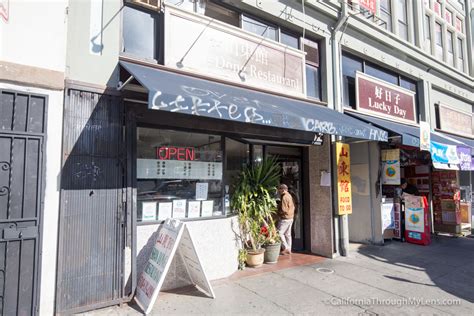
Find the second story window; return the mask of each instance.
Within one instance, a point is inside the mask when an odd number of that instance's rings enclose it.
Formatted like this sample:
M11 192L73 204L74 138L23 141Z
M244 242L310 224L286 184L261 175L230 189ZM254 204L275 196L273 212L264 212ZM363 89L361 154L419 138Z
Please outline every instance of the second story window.
M313 98L317 99L321 99L321 92L319 64L319 48L318 43L311 41L307 39L302 39L302 49L307 53L306 58L306 64L305 68L306 74L306 90L307 96Z
M458 38L457 41L457 69L464 72L465 71L464 60L464 49L463 40L460 38Z
M447 61L450 66L454 66L454 61L453 38L453 33L451 32L447 32Z
M408 25L407 4L407 0L398 0L397 10L398 14L397 13L398 31L398 35L403 39L407 41L408 41L409 37L408 36L409 32Z
M385 29L391 32L392 30L392 25L391 18L392 20L391 11L391 0L381 0L380 3L380 18L384 23L384 25Z
M431 52L431 22L430 17L429 15L425 15L424 18L424 39L425 39L424 43L424 47L426 51Z
M242 27L243 29L263 37L276 41L278 41L278 31L276 27L261 22L244 15L243 17L242 15Z
M442 33L442 27L440 23L436 22L435 25L435 56L441 60L445 59L444 58L443 48Z

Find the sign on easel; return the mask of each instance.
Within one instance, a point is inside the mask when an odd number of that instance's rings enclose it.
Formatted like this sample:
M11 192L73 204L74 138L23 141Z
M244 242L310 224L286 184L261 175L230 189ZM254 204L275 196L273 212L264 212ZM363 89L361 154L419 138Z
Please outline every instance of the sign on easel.
M167 219L161 228L157 239L152 250L150 257L138 281L135 298L135 300L140 307L146 314L150 313L157 298L174 257L177 252L182 260L189 278L194 285L214 299L215 296L209 281L203 269L190 234L185 224L175 219Z

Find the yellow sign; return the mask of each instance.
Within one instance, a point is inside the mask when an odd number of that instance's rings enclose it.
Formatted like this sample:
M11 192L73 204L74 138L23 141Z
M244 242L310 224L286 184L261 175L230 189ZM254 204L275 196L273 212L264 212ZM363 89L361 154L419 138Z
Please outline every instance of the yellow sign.
M337 142L336 144L337 166L337 173L338 195L338 205L337 214L339 215L352 214L351 182L350 171L350 152L349 145Z

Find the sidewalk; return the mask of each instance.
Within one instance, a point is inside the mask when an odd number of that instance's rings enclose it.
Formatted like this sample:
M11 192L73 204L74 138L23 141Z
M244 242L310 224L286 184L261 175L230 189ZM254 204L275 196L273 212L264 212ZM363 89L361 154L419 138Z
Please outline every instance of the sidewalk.
M211 314L254 315L270 314L285 315L393 315L397 314L418 315L472 315L474 311L474 239L438 237L428 247L396 242L389 243L385 246L371 246L353 245L350 257L343 257L332 260L325 260L312 264L238 278L232 278L212 283L217 298L212 300L194 291L184 291L180 293L161 293L154 307L153 314L162 315L207 315ZM113 307L87 313L87 315L140 315L140 310L133 306Z

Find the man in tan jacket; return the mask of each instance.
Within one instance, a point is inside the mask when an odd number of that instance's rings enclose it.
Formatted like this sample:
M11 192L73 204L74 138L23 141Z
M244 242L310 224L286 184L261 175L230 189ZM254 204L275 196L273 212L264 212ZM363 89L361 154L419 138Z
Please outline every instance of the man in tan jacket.
M293 199L291 195L288 191L288 187L284 184L279 184L278 191L281 197L281 200L278 206L278 212L279 220L277 226L282 243L282 249L280 255L291 254L292 240L291 231L294 217L295 207Z

